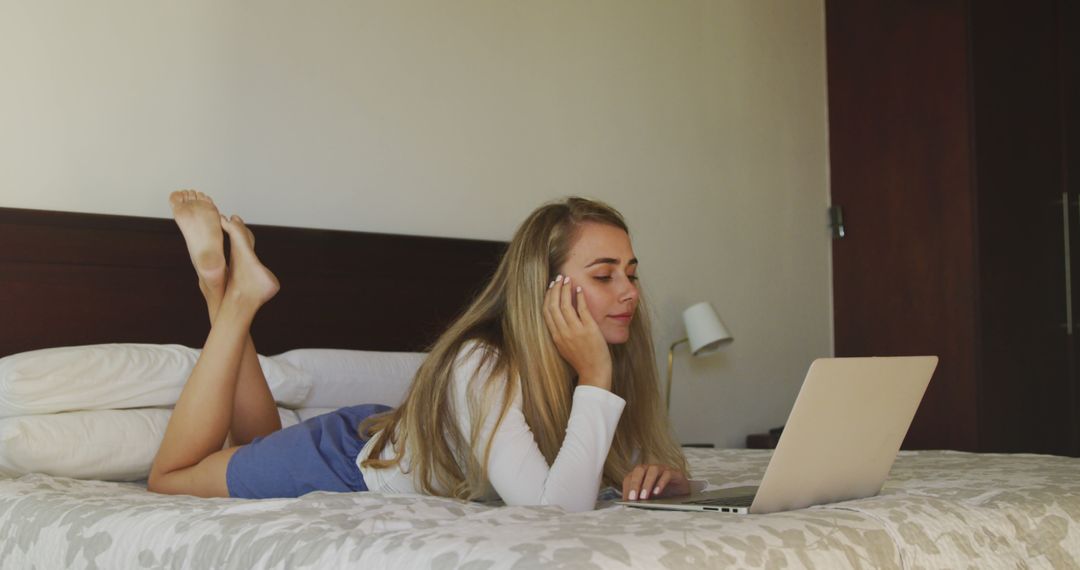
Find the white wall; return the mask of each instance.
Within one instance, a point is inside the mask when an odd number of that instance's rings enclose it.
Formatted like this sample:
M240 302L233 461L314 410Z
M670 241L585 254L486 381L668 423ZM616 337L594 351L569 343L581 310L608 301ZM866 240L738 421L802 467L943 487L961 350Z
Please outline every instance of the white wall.
M212 194L225 212L240 213L253 223L504 239L536 204L573 192L608 200L627 215L652 308L661 373L670 341L682 336L681 309L701 299L714 302L737 341L715 357L692 360L683 347L677 356L673 416L680 439L740 447L746 434L783 423L810 359L831 353L829 242L826 229L827 159L823 1L819 0L579 1L269 1L0 0L0 206L167 217L166 195L172 188L195 187Z

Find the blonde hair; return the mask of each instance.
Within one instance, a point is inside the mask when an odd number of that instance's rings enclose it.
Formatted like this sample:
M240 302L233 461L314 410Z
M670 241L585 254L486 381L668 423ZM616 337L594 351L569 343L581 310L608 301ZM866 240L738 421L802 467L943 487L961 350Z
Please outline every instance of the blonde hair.
M502 423L516 390L520 388L523 415L549 465L553 463L563 443L570 410L575 372L558 353L542 315L542 302L548 286L569 255L582 224L589 222L605 224L629 231L620 213L602 202L574 197L540 206L517 229L491 281L432 347L416 374L400 408L366 419L358 429L363 439L374 433L371 451L361 466L384 469L397 466L408 449L410 469L419 488L426 494L471 499L483 497L489 485L486 472L492 437L484 449L478 449L480 428L501 398L495 427ZM604 484L619 486L636 462L667 464L689 475L686 460L672 436L667 417L660 405L655 359L644 296L640 296L627 343L610 346L613 368L611 392L627 400L603 470ZM456 363L465 344L473 340L485 348L478 370L485 374L469 382L470 432L468 439L458 430L451 391ZM396 452L392 459L379 459L388 443ZM479 390L471 389L479 381Z

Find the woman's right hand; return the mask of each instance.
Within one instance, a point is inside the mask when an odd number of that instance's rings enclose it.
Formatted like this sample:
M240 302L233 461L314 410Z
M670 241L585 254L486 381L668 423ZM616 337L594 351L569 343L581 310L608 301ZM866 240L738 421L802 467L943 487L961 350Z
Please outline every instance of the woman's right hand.
M590 385L610 390L611 386L612 365L608 345L587 307L584 293L579 286L575 292L569 278L560 275L551 283L545 296L543 309L545 321L560 355L577 371L579 384ZM572 297L576 293L577 309L573 307Z

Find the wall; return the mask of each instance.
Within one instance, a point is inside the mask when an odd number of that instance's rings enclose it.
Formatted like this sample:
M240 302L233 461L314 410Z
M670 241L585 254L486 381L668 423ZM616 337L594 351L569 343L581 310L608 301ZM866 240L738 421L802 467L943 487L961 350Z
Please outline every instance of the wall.
M819 1L472 1L176 2L42 0L34 2L0 0L0 206L167 217L166 195L173 188L195 187L213 195L222 209L255 223L507 240L516 224L538 203L570 193L609 200L628 217L653 313L659 364L664 372L668 344L683 335L680 310L701 299L713 302L737 339L711 358L690 358L683 347L677 355L672 418L681 440L740 447L746 434L783 424L810 359L831 354L829 245L825 212L828 199L823 3Z

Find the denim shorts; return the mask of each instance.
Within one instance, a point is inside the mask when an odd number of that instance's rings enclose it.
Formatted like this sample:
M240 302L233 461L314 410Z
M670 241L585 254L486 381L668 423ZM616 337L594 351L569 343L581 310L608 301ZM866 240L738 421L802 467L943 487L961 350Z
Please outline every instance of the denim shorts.
M366 441L358 437L357 428L362 420L371 415L387 411L390 407L378 404L365 404L346 407L308 419L303 422L255 439L242 447L231 457L226 469L226 481L230 497L251 499L297 497L313 491L351 492L366 491L367 487L356 463L356 458Z

